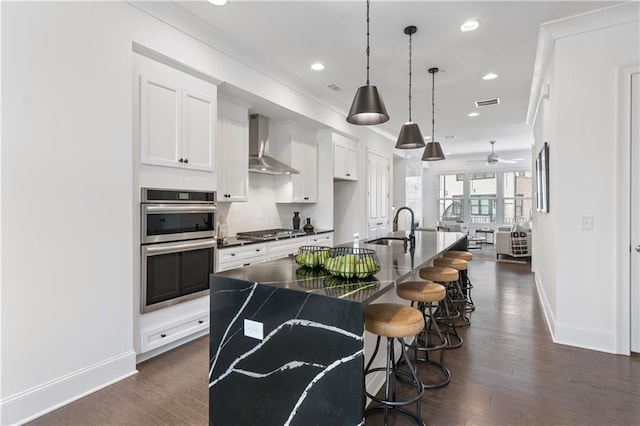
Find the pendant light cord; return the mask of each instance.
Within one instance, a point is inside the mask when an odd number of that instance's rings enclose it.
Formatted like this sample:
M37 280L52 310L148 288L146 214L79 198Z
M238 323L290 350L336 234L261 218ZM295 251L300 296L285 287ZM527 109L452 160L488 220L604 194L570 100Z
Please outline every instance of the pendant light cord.
M370 66L369 64L370 50L369 35L370 37L369 22L370 22L369 13L370 4L369 0L367 0L366 17L367 15L366 23L367 21L367 41L366 56L367 60L366 71L366 85L368 86L370 85L369 74L369 70Z
M435 142L434 133L435 135L435 82L435 72L433 72L432 75L432 135L431 142Z
M409 37L409 97L408 95L409 103L409 122L412 122L412 34L410 34Z

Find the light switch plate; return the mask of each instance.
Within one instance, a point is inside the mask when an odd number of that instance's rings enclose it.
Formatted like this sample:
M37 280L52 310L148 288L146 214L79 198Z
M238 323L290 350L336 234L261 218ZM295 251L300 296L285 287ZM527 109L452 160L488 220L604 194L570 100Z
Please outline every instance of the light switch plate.
M244 336L254 338L262 341L264 339L263 330L263 323L250 320L244 318Z
M584 230L593 230L593 216L582 216L581 219L581 229Z

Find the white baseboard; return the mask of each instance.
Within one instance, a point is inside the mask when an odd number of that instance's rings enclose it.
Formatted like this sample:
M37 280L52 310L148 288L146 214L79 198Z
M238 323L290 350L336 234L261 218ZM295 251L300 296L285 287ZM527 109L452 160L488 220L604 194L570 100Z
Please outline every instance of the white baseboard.
M137 373L135 366L135 352L131 350L95 364L5 398L0 403L0 425L15 425L25 423L101 389Z
M536 286L540 303L542 307L545 320L548 329L554 342L556 341L555 336L555 317L550 305L549 301L547 297L543 286L539 279L539 274L534 274L534 279Z
M545 292L544 288L539 279L539 274L534 274L535 282L546 323L554 343L610 353L616 353L617 337L614 331L580 327L569 324L557 322Z

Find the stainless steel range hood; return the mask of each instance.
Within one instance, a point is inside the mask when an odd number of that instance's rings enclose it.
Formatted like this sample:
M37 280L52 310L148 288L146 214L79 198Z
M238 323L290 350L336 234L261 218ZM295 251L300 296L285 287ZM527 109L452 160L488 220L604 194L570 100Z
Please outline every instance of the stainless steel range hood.
M258 114L254 114L250 116L249 131L249 172L277 175L292 174L299 174L299 171L268 155L265 151L266 145L269 138L269 118Z

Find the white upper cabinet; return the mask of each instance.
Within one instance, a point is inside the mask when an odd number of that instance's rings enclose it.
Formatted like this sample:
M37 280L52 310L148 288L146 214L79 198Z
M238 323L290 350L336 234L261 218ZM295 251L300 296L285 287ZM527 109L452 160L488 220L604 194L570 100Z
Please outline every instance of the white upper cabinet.
M248 106L226 98L218 97L218 136L217 141L218 162L217 173L218 184L217 197L219 202L232 201L247 201L248 187L249 125Z
M295 124L286 122L274 124L274 135L270 153L279 160L298 170L299 174L276 176L276 201L283 203L317 203L318 159L318 148L315 133L309 129L303 128Z
M217 86L162 64L149 60L145 60L139 75L140 141L140 162L144 164L183 168L195 170L215 171L215 152L214 148L217 110Z
M332 137L334 150L333 153L333 163L334 167L333 174L334 180L345 180L358 181L358 151L357 142L351 140L339 135L334 134Z

